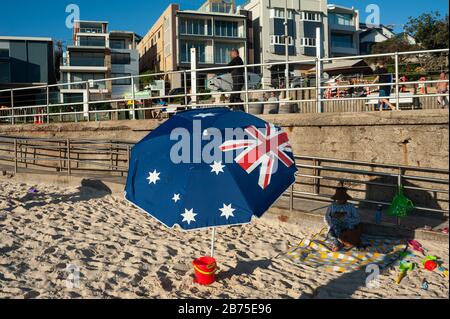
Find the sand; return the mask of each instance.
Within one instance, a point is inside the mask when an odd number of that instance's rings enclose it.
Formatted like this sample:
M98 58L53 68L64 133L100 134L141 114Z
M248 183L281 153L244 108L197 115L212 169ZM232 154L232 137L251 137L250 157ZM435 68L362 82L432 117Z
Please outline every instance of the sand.
M296 245L302 238L311 234L313 230L280 221L269 216L245 226L219 229L216 243L216 256L220 265L219 281L210 287L203 287L193 283L193 272L191 264L194 258L208 253L210 235L207 231L187 232L167 229L120 198L97 186L74 188L64 188L48 185L29 185L11 181L0 181L0 298L296 298L449 298L449 281L438 274L419 269L405 279L400 286L393 282L397 272L391 268L379 277L380 288L369 288L364 285L366 274L362 271L348 274L326 273L323 269L309 267L291 262L285 255L290 246ZM431 242L421 242L427 250L439 256L448 265L449 246ZM425 291L420 288L423 278L427 278L430 284L429 290ZM32 186L39 190L39 194L29 195L26 191ZM74 279L71 273L79 271L79 280Z

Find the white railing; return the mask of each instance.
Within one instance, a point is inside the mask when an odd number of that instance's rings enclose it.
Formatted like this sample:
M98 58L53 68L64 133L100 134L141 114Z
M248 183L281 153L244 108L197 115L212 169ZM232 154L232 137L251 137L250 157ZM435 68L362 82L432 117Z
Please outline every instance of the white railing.
M120 119L122 117L133 119L166 116L179 110L202 107L234 107L243 106L246 112L255 113L331 112L368 111L378 110L380 100L389 100L397 110L422 108L432 104L429 108L438 108L437 100L448 103L449 97L448 90L439 90L438 86L448 86L448 79L439 79L439 73L444 72L448 74L448 57L449 49L403 52L330 58L314 58L301 60L243 65L244 83L239 91L202 91L189 85L190 78L206 77L211 74L227 73L236 68L228 66L164 72L136 76L122 77L67 83L0 90L0 123L12 124L33 122L37 124L66 121L90 121ZM384 59L388 61L387 67L392 69L392 81L388 83L372 83L374 76L366 73L367 67L347 67L345 71L354 70L353 83L348 83L348 76L337 77L334 81L324 78L323 66L330 63L338 65L344 61L365 60L372 61L376 59ZM149 88L153 79L176 79L182 84L181 90L172 94L154 93ZM129 80L129 94L114 96L114 83L118 80ZM285 72L286 65L295 70L308 70L308 76L300 77L293 77L286 81ZM376 93L379 86L389 86L393 88L390 97L381 97ZM250 73L262 74L261 82L257 85L248 82ZM243 102L226 102L223 95L239 94ZM424 74L427 79L406 80L402 77L404 73L411 75ZM73 93L79 100L66 101L62 99L63 93ZM291 83L289 87L283 86L285 82ZM273 95L268 99L263 96L268 94ZM164 106L161 101L170 102ZM99 91L96 87L104 88Z

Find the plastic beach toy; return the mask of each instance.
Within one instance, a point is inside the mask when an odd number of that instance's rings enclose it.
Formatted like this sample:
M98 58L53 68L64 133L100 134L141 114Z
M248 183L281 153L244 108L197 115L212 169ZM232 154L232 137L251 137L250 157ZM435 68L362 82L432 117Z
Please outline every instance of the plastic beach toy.
M195 273L195 282L201 285L212 285L215 281L215 277L217 270L217 264L215 259L211 257L201 257L193 262Z
M408 244L412 249L425 255L425 252L422 246L418 241L414 240L410 240L409 239Z
M431 256L427 256L423 261L424 268L432 272L433 271L437 268L438 268L437 257L435 256L429 255Z
M399 285L403 279L407 276L407 272L410 271L414 270L415 266L414 267L414 263L407 261L401 261L400 264L399 268L400 270L400 274L396 280L396 283Z

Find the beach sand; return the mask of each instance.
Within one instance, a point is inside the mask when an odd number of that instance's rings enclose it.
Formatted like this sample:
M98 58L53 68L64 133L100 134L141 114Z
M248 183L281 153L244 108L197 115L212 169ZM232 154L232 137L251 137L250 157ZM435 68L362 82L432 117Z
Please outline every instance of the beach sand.
M193 283L192 260L208 253L210 236L208 231L185 232L167 229L117 196L110 195L107 190L97 186L74 188L60 188L56 186L23 184L11 181L0 181L0 298L354 298L449 298L449 280L436 273L426 272L421 266L399 285L395 285L396 269L389 270L380 275L380 288L367 288L364 284L367 275L362 271L346 274L328 273L323 270L294 263L284 256L290 247L298 244L302 238L313 233L312 229L282 222L269 216L245 226L220 229L217 234L216 253L220 269L217 283L207 288ZM432 242L421 242L429 252L439 256L448 266L449 246ZM428 291L421 290L420 286L425 277L430 285ZM31 196L26 192L33 185L40 192ZM80 280L74 280L70 273L79 269Z

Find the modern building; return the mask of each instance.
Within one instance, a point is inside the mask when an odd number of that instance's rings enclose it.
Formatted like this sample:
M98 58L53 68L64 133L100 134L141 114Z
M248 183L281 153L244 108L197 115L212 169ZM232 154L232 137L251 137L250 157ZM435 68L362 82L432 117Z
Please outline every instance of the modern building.
M138 53L136 49L137 43L136 36L133 32L121 31L108 31L108 22L100 21L76 21L73 31L73 44L67 47L67 51L64 53L63 64L60 68L62 75L62 83L68 84L60 89L61 100L68 103L84 102L93 100L120 99L132 93L132 79L121 79L113 81L91 81L109 78L127 77L139 75L139 64Z
M0 90L14 88L27 87L37 87L21 91L14 92L14 96L12 100L10 91L0 92L0 109L7 109L13 106L15 107L46 104L47 93L46 89L39 86L56 83L53 43L52 39L48 38L26 37L18 37L0 36Z
M359 11L353 8L349 8L333 4L328 4L328 22L330 45L329 44L330 57L354 56L359 55L360 51L359 34L360 33L359 26Z
M375 44L383 42L396 36L392 26L378 25L380 26L370 26L364 23L360 23L360 54L362 55L371 54L372 48Z
M56 80L54 64L53 44L53 40L49 38L21 37L12 37L0 36L0 89L5 88L27 87L37 85L55 84Z
M196 48L199 68L210 68L224 66L229 63L230 59L229 55L231 50L235 48L239 50L244 61L251 63L249 52L252 48L248 36L248 23L250 19L247 12L236 7L234 0L208 0L197 10L181 10L179 5L171 4L143 38L138 47L140 58L140 72L165 72L185 70L190 69L191 57L191 48ZM169 89L184 87L184 76L180 73L169 76L165 79ZM224 73L224 71L216 72L198 73L199 87L205 87L208 79L218 73Z
M316 29L320 28L321 32L322 48L321 56L327 56L329 52L328 45L328 9L326 0L250 0L242 7L251 12L254 43L255 63L260 63L281 62L286 61L285 22L286 5L287 7L288 33L288 55L290 60L309 60L313 59L317 56L316 47ZM263 75L263 83L266 85L274 85L277 78L281 78L285 76L285 71L286 67L282 65L271 67L264 67L261 71ZM311 63L291 65L290 72L298 75L311 68Z

